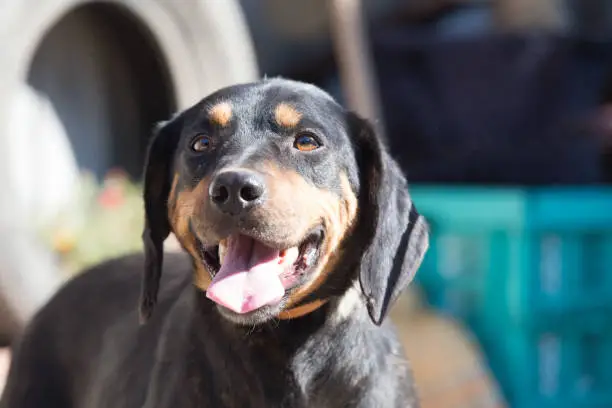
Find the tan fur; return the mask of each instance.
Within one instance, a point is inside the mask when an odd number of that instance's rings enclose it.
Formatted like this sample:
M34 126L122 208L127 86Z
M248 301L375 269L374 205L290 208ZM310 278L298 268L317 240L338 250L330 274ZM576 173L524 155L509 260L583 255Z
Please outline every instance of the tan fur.
M207 197L209 178L202 179L194 189L190 191L176 191L178 177L175 175L169 197L169 217L173 231L177 239L186 251L195 259L200 259L200 255L196 246L196 240L189 228L189 221L197 213L199 205L198 204L204 194ZM195 268L194 283L199 288L205 291L211 282L210 273L201 263L195 262Z
M211 122L220 126L224 127L228 125L232 118L233 113L232 112L232 106L227 102L221 102L211 107L209 111L209 115Z
M275 119L278 124L282 127L288 128L292 128L296 126L300 121L303 115L293 107L285 103L280 103L275 110Z
M326 233L326 239L322 246L318 269L314 271L311 280L297 291L291 295L287 304L288 309L322 285L342 255L340 247L341 242L350 230L356 217L357 209L357 199L351 188L347 177L343 173L341 177L342 185L342 196L340 197L330 192L320 190L308 183L301 176L295 175L310 187L296 185L296 191L303 191L297 199L303 203L302 205L311 207L303 210L317 216L324 226ZM300 182L292 176L292 183Z

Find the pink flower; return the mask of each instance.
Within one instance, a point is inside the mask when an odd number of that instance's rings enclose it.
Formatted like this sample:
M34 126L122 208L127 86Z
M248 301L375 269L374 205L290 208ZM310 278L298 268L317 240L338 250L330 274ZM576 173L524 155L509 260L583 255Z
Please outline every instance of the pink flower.
M117 185L110 185L105 187L98 197L98 201L100 205L104 208L109 209L113 209L119 207L123 204L125 200L123 188Z

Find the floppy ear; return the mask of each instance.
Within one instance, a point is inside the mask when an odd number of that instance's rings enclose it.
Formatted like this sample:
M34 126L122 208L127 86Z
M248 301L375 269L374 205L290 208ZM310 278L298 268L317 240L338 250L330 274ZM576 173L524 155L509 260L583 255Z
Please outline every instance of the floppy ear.
M360 180L359 203L359 226L362 232L369 235L370 240L362 257L359 276L361 288L366 298L369 315L375 324L380 325L397 298L412 280L421 263L429 244L428 226L423 216L418 213L409 196L407 181L398 165L387 152L370 124L350 112L348 120L356 146Z
M179 140L182 121L180 117L167 122L161 123L157 126L148 148L144 173L144 191L145 225L142 237L144 245L145 261L139 310L141 323L147 322L156 304L163 260L163 243L171 231L168 215L167 202L171 187L171 172L174 154Z

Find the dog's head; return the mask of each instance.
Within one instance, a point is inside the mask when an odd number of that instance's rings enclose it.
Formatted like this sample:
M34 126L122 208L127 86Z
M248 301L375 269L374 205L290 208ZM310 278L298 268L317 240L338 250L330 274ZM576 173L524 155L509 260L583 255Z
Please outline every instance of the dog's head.
M370 125L356 115L345 110L327 94L314 86L288 80L274 79L222 89L160 126L150 144L145 172L145 198L146 224L143 236L146 261L140 312L144 321L149 317L156 302L163 255L163 241L172 231L193 259L196 286L215 302L223 315L236 323L257 324L275 317L292 318L313 310L334 296L340 296L358 278L372 320L380 325L393 301L411 280L420 264L428 244L427 224L412 205L403 173L384 149Z

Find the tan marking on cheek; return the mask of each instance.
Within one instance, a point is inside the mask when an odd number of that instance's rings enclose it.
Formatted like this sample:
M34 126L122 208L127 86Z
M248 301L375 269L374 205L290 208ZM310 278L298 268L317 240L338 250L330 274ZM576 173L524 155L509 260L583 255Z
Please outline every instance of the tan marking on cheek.
M293 107L285 103L280 103L275 109L275 120L281 127L292 128L296 126L300 121L303 115Z
M227 102L222 102L210 107L209 114L211 122L220 126L224 127L228 125L231 120L233 114L232 111L232 106Z
M174 211L174 209L176 205L176 196L177 192L176 191L178 183L178 177L179 179L178 173L175 173L172 182L171 187L168 198L168 215L170 219L172 219L172 215Z
M212 280L209 271L202 265L198 265L194 274L194 286L203 291L206 292Z
M287 304L288 309L322 285L334 269L337 263L342 257L341 242L351 229L357 213L357 199L350 186L348 179L344 173L341 176L342 190L341 198L330 192L322 191L313 186L306 194L311 197L306 210L318 215L324 226L326 233L326 239L321 250L318 269L313 272L311 281L304 285L290 297Z
M209 271L199 262L200 256L197 249L196 240L189 227L190 220L199 213L200 203L206 199L207 195L209 180L206 178L201 180L193 190L175 193L178 177L175 176L170 196L169 207L169 216L174 233L183 248L195 259L194 284L202 290L206 290L211 280Z

